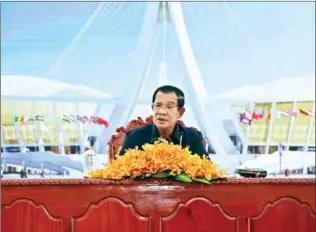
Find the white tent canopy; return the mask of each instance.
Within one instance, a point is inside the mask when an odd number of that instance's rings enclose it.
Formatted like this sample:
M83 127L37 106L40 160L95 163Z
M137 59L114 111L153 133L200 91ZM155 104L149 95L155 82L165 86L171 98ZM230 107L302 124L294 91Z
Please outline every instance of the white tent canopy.
M10 96L33 97L56 97L54 96L63 97L79 97L83 98L87 97L96 98L109 98L112 96L109 94L86 86L80 85L72 85L63 82L45 78L39 77L28 76L20 75L2 75L1 78L1 96Z
M254 102L273 102L296 101L315 101L315 77L295 77L293 78L288 78L280 79L262 84L258 85L247 85L228 91L226 91L214 97L214 100L221 101L225 101L233 103L238 102L249 102L250 100Z

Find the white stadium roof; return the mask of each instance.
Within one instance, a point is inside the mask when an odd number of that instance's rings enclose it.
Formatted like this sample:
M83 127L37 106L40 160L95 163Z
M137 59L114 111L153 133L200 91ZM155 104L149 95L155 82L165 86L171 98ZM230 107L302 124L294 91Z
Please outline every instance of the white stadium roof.
M270 102L274 101L276 102L299 101L315 101L315 77L296 77L290 78L280 79L262 84L258 85L248 85L237 88L232 90L226 91L214 97L214 100L222 100L233 103L244 102L250 102L248 101L257 102Z
M256 85L247 85L223 92L221 94L211 97L214 101L223 101L233 103L255 101L255 102L290 101L315 101L315 77L295 77L293 78L288 78L280 79L262 84ZM67 83L50 79L39 77L19 75L3 75L1 78L1 96L37 97L51 97L94 98L111 98L112 96L105 92L81 85L71 85Z
M248 85L224 92L211 98L217 107L216 113L219 118L226 119L231 119L233 114L231 110L231 104L255 102L270 102L274 101L278 102L297 101L315 101L315 77L298 77L294 78L278 79L278 80L259 85ZM110 94L81 85L71 85L66 83L45 78L19 75L5 75L1 77L1 96L35 97L45 97L49 98L60 97L79 99L88 98L113 98ZM136 106L132 114L132 118L140 117L145 118L151 114L149 104L144 105L142 104ZM199 127L194 115L193 109L188 104L186 113L182 119L187 125ZM108 105L100 109L100 114L108 119L113 106ZM81 110L86 113L90 113L94 112L96 105L85 105Z
M1 78L1 96L8 96L31 97L61 97L84 98L109 98L112 96L109 94L86 86L80 85L72 85L62 82L50 79L39 77L28 76L18 75L2 75Z

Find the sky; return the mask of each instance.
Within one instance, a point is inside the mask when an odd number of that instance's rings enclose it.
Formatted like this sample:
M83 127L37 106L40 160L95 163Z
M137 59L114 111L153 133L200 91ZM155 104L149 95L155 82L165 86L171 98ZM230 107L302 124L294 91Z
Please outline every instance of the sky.
M84 26L99 6L100 2L1 2L1 75L25 75L50 78L72 84L82 84L118 96L127 88L136 88L135 80L142 75L145 69L143 62L144 56L140 57L136 51L147 6L156 3L136 2L119 2L105 3L89 27ZM213 95L245 85L265 83L277 79L315 75L315 4L311 2L186 2L182 4L184 17L192 47L208 94ZM167 76L168 83L183 87L188 74L184 64L174 24L170 23L164 24L160 23L157 28L157 37L145 87L141 96L147 99L158 85L159 65L162 59L164 29L165 25ZM77 35L83 27L88 28L84 34ZM158 14L151 14L149 19L155 21ZM141 48L147 44L145 42L140 44Z

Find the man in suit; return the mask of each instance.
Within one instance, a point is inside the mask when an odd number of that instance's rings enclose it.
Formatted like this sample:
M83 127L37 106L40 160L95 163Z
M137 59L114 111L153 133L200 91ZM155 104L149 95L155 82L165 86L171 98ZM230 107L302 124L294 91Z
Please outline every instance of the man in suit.
M154 93L152 99L153 120L153 124L146 125L127 132L123 145L119 153L120 155L124 155L127 149L132 149L137 146L141 149L142 145L155 142L160 137L164 138L168 141L185 147L189 146L190 151L194 154L197 154L201 156L206 155L208 158L208 154L204 146L202 134L198 130L180 125L177 122L183 115L185 111L184 104L185 106L185 97L183 92L179 88L172 86L166 85L158 88Z

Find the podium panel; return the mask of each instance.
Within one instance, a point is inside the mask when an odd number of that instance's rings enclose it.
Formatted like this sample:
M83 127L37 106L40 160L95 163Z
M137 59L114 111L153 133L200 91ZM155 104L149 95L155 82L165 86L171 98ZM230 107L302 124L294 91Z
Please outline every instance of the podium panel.
M114 181L106 180L62 179L48 180L1 180L1 231L12 232L30 231L35 232L86 232L90 231L109 232L193 232L209 231L230 232L310 232L316 230L315 223L316 218L315 209L315 191L316 183L315 179L231 179L219 181L209 185L195 183L187 184L166 180L146 180L142 181L130 180Z

